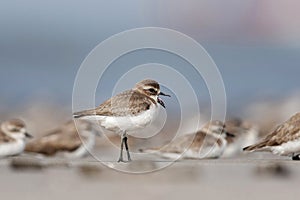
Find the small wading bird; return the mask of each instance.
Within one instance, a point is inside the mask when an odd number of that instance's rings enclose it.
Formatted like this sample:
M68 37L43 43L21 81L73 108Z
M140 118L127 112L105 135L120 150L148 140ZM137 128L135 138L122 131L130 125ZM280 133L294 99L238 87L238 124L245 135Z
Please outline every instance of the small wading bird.
M79 112L74 113L74 117L84 119L90 119L99 121L100 125L101 126L108 130L113 131L121 135L121 141L120 156L118 162L125 162L123 158L123 149L125 145L127 155L127 160L131 162L131 159L127 142L127 132L139 130L144 128L152 122L157 115L159 108L158 104L165 108L163 101L159 97L160 95L165 96L170 96L160 91L160 87L159 83L153 80L147 79L137 83L133 89L125 91L109 99L96 108Z
M184 159L194 159L215 158L219 158L223 153L226 148L227 144L227 138L234 137L232 134L227 132L224 123L216 120L216 121L209 122L200 130L195 133L182 135L175 139L170 143L158 148L145 149L141 149L140 152L152 153L159 156L164 158L177 159L179 158Z
M72 159L73 158L80 158L86 156L93 148L95 144L95 135L99 133L95 128L92 123L82 120L76 122L76 126L72 119L64 124L41 137L33 140L27 143L25 150L26 152L42 154L48 156L53 156L59 154L64 157Z
M300 150L300 113L297 113L284 123L279 126L272 132L268 135L260 142L256 144L246 147L242 150L251 152L258 151L268 151L273 153L273 154L292 157L293 160L299 160Z
M32 138L32 136L26 132L26 127L24 122L18 119L11 119L13 120L6 121L1 124L0 135L0 157L4 157L16 155L20 154L24 151L25 145L25 138Z

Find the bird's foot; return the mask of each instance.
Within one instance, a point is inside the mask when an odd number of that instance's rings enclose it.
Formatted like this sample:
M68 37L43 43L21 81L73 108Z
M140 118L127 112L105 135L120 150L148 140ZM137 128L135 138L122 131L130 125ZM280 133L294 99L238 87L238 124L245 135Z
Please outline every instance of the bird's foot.
M120 163L120 162L124 163L128 163L132 161L133 160L129 157L127 161L126 161L122 158L118 158L120 159L116 162Z
M126 162L122 159L124 158L119 158L117 162L119 163L122 162Z
M119 158L118 163L128 163L132 161L130 160L128 160L126 161L122 159L120 159Z

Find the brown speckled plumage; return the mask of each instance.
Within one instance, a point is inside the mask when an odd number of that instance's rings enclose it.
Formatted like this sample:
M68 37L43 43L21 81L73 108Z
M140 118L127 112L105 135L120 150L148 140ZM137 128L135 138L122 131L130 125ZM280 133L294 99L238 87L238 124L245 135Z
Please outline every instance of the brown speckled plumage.
M25 151L29 152L40 153L47 155L53 155L60 151L72 152L78 148L82 145L82 140L86 140L88 138L85 136L79 136L79 134L73 121L69 121L60 127L49 132L42 137L37 139L33 140L26 145ZM88 123L86 122L77 122L80 123Z
M181 153L186 150L188 149L195 152L199 152L203 145L207 146L212 147L216 144L220 146L221 146L223 141L221 139L215 138L217 137L211 133L218 134L225 134L220 131L220 132L212 130L213 126L216 127L220 127L220 130L224 128L225 128L223 123L219 121L213 121L209 123L208 123L200 130L195 133L183 135L178 137L165 146L158 148L152 148L152 150L158 150L162 153Z
M188 134L177 138L169 144L161 148L159 148L159 151L163 153L181 153L185 150L189 149L193 151L198 152L204 143L208 146L213 146L217 143L219 145L220 145L222 141L221 140L217 140L214 136L207 134L203 131L199 131L195 134Z
M0 131L0 144L11 142L15 141L16 140L12 138L7 135L1 130Z
M26 128L26 127L25 123L21 120L17 119L11 119L11 120L3 122L1 125L0 132L0 144L2 143L6 143L15 141L16 140L2 130L2 126L6 126L6 128L8 128L11 134L15 132L18 133L22 128Z
M127 90L109 99L101 104L101 105L94 109L78 112L74 113L75 118L92 115L111 116L121 116L119 117L131 115L132 116L140 114L143 111L145 111L149 109L152 103L157 104L154 100L147 96L135 90Z
M278 126L275 130L265 137L262 141L258 143L244 148L245 151L253 151L261 149L267 147L277 146L281 145L281 144L300 139L300 113L297 113L284 123Z

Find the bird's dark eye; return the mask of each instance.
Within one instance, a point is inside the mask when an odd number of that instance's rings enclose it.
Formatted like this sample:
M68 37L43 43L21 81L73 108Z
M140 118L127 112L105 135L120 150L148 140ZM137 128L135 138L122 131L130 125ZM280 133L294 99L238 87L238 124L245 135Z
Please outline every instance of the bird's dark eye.
M20 130L16 128L14 128L9 131L14 132L18 132Z
M156 93L155 89L151 88L147 90L150 91L152 93Z

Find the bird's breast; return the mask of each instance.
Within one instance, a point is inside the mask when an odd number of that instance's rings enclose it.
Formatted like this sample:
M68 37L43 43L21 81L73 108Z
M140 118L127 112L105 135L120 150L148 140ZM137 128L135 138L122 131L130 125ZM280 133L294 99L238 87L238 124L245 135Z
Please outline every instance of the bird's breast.
M25 141L21 139L19 139L12 142L5 143L0 145L0 157L4 157L13 155L17 155L21 153L22 153L25 148Z
M116 132L123 131L132 131L144 128L145 127L150 124L157 115L158 111L158 109L157 105L152 104L148 110L141 112L140 113L136 115L120 116L104 116L99 119L100 125L106 129L112 131Z

